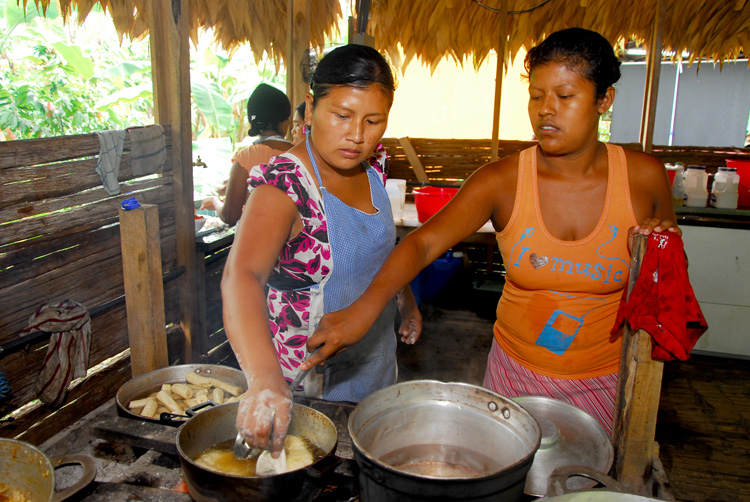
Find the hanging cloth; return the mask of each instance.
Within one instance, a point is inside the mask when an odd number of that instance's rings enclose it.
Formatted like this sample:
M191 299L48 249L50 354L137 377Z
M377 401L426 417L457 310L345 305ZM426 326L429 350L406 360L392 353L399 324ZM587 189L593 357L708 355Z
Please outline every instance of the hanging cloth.
M91 334L91 319L87 310L83 305L67 298L65 301L45 304L32 314L27 327L20 335L41 331L51 333L47 353L44 359L43 366L36 383L36 389L42 402L51 408L58 408L64 401L70 382L75 378L85 377L88 365Z
M651 358L665 361L677 359L685 361L699 338L708 327L689 280L683 242L678 234L672 232L654 233L648 236L646 252L643 259L639 275L628 298L623 294L615 323L611 333L615 338L620 332L619 328L626 319L633 331L642 329L649 333L653 341Z
M99 141L100 149L99 155L95 166L95 170L99 175L105 190L109 195L116 195L120 193L119 180L118 180L122 155L126 136L126 130L107 130L96 132Z

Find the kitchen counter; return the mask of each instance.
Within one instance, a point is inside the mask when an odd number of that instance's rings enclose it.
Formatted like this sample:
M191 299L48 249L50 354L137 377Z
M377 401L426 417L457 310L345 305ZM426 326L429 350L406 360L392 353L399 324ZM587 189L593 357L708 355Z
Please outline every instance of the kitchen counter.
M675 209L679 226L696 226L722 228L728 228L744 230L750 230L750 209L725 209L708 207L704 208L685 206L677 206Z

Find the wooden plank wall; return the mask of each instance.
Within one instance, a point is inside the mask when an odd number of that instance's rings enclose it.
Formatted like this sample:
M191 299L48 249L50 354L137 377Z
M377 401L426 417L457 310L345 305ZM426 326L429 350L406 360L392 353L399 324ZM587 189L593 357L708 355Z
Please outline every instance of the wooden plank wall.
M491 139L451 139L409 138L429 178L431 183L459 184L478 168L491 160ZM652 153L666 163L682 162L686 165L692 164L710 167L717 167L725 165L725 159L750 160L750 148L736 149L721 147L688 147L674 146L670 147L654 145ZM396 138L384 138L382 142L389 155L389 177L406 180L417 184L417 179L403 149ZM511 155L536 144L532 141L499 141L498 157L502 158ZM621 145L627 148L640 151L642 146L637 143Z
M99 151L98 136L93 134L4 142L0 143L0 300L3 314L0 318L0 345L16 340L36 308L48 302L70 298L93 310L89 368L129 349L124 294L118 211L123 200L134 197L141 203L158 205L163 273L175 275L176 265L173 183L171 171L171 130L165 126L167 158L162 174L136 178L131 169L129 139L126 140L119 173L120 194L109 197L94 169ZM12 421L0 423L0 436L20 438L37 444L114 396L118 387L130 378L129 357L122 357L97 375L91 375L69 395L65 405L49 420L52 411L41 405ZM0 367L11 387L11 397L0 403L0 418L35 399L34 385L47 349L45 340L25 350L1 356ZM176 288L174 281L165 283L165 305L167 326L179 324ZM179 330L170 329L170 362L182 355Z

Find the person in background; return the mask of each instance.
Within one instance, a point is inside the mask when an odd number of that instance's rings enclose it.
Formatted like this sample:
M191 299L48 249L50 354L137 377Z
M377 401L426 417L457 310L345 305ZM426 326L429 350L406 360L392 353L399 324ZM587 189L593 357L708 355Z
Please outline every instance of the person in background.
M305 112L306 104L307 103L303 102L296 107L292 122L292 128L291 133L292 137L292 141L295 145L305 140Z
M292 402L290 384L308 354L305 344L323 314L349 306L365 288L395 245L396 233L385 184L383 165L386 155L379 142L385 131L395 88L390 66L376 50L362 45L345 45L330 52L319 62L311 77L310 92L306 97L305 121L310 131L303 142L250 171L250 191L224 271L221 287L225 330L249 386L238 407L237 426L249 444L280 454L289 424ZM303 382L305 394L332 401L356 402L375 390L397 382L395 319L397 305L403 318L399 331L404 342L413 343L421 333L421 317L410 289L406 286L381 303L361 337L344 352L328 359L321 374L312 371Z
M598 142L598 118L613 105L620 64L607 40L598 33L576 27L554 33L526 54L525 64L529 85L528 114L539 144L515 155L484 165L469 177L455 197L440 212L401 241L367 289L350 308L324 315L314 335L307 340L308 351L322 346L319 352L302 365L303 369L320 363L358 341L372 321L376 311L399 289L446 250L478 230L488 219L493 223L507 273L505 286L497 308L493 342L486 366L484 386L504 396L543 395L570 403L592 414L611 433L622 340L609 338L629 272L630 249L634 235L665 231L682 233L676 226L669 182L664 165L651 155Z
M250 145L240 149L233 155L229 178L219 190L218 195L208 197L203 200L200 210L214 210L222 221L231 226L235 224L239 219L248 195L248 173L256 165L268 162L272 157L286 151L294 145L284 138L289 131L291 110L290 102L283 92L265 83L261 83L255 89L248 99L247 106L248 120L250 124L249 136L258 138Z

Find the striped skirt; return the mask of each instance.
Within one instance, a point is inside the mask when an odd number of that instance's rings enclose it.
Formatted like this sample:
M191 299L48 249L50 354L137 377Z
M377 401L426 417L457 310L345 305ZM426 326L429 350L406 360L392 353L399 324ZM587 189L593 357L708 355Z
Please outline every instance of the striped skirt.
M505 397L513 397L527 395L545 396L569 403L582 409L597 419L611 436L618 377L618 373L584 379L560 379L543 376L526 368L511 358L502 349L494 338L489 354L484 379L483 386Z

